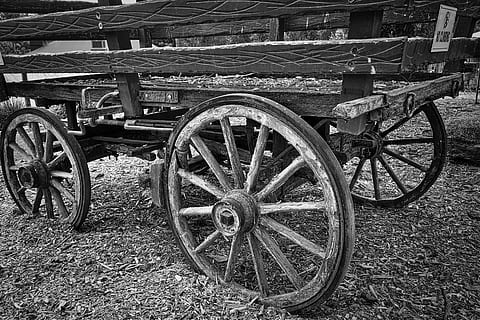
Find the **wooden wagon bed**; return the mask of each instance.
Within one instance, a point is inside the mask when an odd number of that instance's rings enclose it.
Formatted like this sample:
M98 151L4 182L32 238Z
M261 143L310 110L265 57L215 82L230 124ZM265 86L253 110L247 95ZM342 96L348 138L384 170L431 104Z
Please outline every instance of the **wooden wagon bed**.
M480 14L480 1L368 0L320 0L230 1L152 0L123 5L121 0L100 0L96 3L43 0L0 0L0 11L41 13L0 22L0 41L53 40L106 40L110 51L2 55L0 61L0 101L12 96L37 99L41 107L57 104L65 104L66 122L44 108L27 108L16 111L7 120L0 139L1 163L7 188L23 213L51 218L79 228L87 216L91 193L88 161L120 153L151 160L152 200L166 211L175 238L190 263L213 280L244 293L262 303L297 311L314 306L330 297L345 276L354 249L354 200L376 206L402 207L422 196L438 178L446 158L446 131L434 99L457 96L470 76L464 60L480 57L480 39L470 39ZM48 73L96 73L90 77L5 83L3 74ZM348 36L326 40L296 40L294 33L328 29L348 28ZM195 37L220 37L236 36L241 43L205 46L180 46ZM437 30L428 34L430 38L416 37L413 23L435 23ZM139 39L143 48L133 50L130 39ZM252 34L266 41L245 41ZM154 48L153 42L172 45Z

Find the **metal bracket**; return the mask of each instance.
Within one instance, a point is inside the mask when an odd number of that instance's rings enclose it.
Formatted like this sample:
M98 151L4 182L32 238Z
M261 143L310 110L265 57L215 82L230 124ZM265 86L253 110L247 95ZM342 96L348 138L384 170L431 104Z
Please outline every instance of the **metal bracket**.
M451 97L455 98L456 97L459 95L460 89L460 82L458 80L454 80L452 83L451 93Z
M404 102L404 114L409 118L411 117L416 107L416 97L415 93L411 92L406 94L408 95L407 96Z
M355 118L351 119L347 121L342 119L338 119L337 124L337 128L339 132L346 133L354 135L358 135L364 132L366 128L367 119L368 115L366 114L361 114L361 115Z
M140 90L139 95L139 101L143 103L166 103L175 104L179 102L178 93L178 91L162 91L144 90Z

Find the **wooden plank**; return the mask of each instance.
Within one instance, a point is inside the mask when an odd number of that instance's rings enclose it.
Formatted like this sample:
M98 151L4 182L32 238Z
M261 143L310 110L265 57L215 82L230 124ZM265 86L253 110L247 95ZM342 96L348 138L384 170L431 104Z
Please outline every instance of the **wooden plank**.
M325 0L312 2L308 0L245 1L223 1L207 0L203 1L189 0L177 0L173 1L161 0L150 1L111 7L90 8L73 12L55 13L39 16L28 17L0 22L0 40L17 40L40 39L47 36L90 32L107 31L114 31L145 28L151 28L157 25L169 26L263 18L272 18L340 11L348 11L379 10L379 8L392 6L399 7L406 7L404 0L361 0L351 1ZM433 1L410 1L414 6L426 10L437 10L441 2L445 4L452 3L462 12L472 15L480 13L480 0L472 1L468 0L450 1L437 0Z
M455 80L461 87L463 83L463 75L459 73L456 74L442 77L431 81L427 81L417 84L407 86L403 88L383 92L379 92L367 97L361 98L340 103L332 109L332 113L335 117L343 119L352 119L372 111L384 108L383 113L386 118L396 115L400 115L404 113L404 104L409 94L414 94L416 105L420 105L426 102L448 96L454 96L452 90Z
M418 67L424 66L424 65L449 61L453 61L470 58L479 57L480 55L480 38L453 38L448 52L431 53L431 49L433 40L431 39L412 38L408 40L402 61L402 72L412 72L417 71Z
M260 75L316 75L348 72L357 73L398 73L406 38L389 38L387 39L350 40L274 42L243 44L209 47L197 47L193 48L179 47L173 48L169 47L111 52L75 52L56 54L43 54L16 56L12 55L4 56L5 65L0 67L0 73L39 73L54 70L58 72L93 73L126 73L149 72L200 74L207 73L229 74L236 73L254 73Z
M90 8L97 6L95 3L84 1L73 1L51 0L0 0L0 12L9 13L47 13L67 11L75 10L79 10L83 9Z
M178 89L179 97L179 102L175 104L165 103L158 103L154 106L165 107L181 107L190 108L199 104L208 99L216 97L224 94L235 93L251 93L266 97L278 102L300 115L319 116L331 116L331 110L338 104L344 101L340 95L335 93L325 93L309 91L274 89L220 88L203 89L197 88L174 88L167 86L143 86L140 90L154 90L165 91ZM43 97L48 97L53 100L62 101L81 101L81 90L91 85L87 83L83 85L67 84L39 83L7 83L7 94L11 96L36 98ZM112 85L95 86L96 90L89 91L90 98L95 101L105 94L110 92L116 87Z
M218 23L206 23L191 25L160 26L147 29L150 33L152 39L159 40L194 37L236 35L258 33L267 33L270 29L270 19L258 19L254 20L230 21ZM335 12L333 13L321 13L317 15L299 16L295 16L285 19L285 31L304 31L326 29L348 28L349 24L349 13L343 12ZM385 11L384 18L384 25L402 23L426 23L436 21L437 17L436 13L421 11L398 9ZM106 39L105 34L99 31L91 32L67 34L45 34L37 38L33 37L30 39L39 40L93 40ZM139 30L130 30L130 39L142 39L142 32Z

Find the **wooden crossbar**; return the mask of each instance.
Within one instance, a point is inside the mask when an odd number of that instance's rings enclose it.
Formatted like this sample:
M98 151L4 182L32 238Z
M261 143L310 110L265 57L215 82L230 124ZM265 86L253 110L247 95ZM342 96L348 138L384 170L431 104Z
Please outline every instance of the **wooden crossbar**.
M230 21L249 19L283 17L317 14L324 12L344 11L377 10L382 7L406 7L406 0L323 0L319 1L301 0L247 1L177 0L173 1L161 0L153 0L139 3L116 6L91 8L70 12L55 13L0 22L0 40L25 40L81 33L95 33L101 31L114 31L144 28L152 28L157 25L168 26ZM459 12L472 16L479 16L480 10L480 0L465 0L451 1L435 0L431 1L421 0L410 0L412 7L421 10L438 10L439 4L449 4L459 8Z
M169 47L132 50L122 50L114 52L75 52L56 54L16 55L7 55L3 57L4 65L0 67L0 73L41 73L48 72L89 73L135 73L140 72L174 74L214 74L253 73L259 75L314 75L347 73L368 74L393 74L416 71L418 67L426 64L471 58L480 56L480 39L460 38L453 39L449 51L445 53L430 53L432 39L410 38L393 38L350 40L270 42L204 47Z
M112 52L76 52L57 54L42 54L19 56L11 55L4 56L5 65L0 67L0 73L39 73L55 71L59 72L82 73L133 73L137 72L160 73L216 74L250 73L261 75L316 75L347 72L360 73L398 73L400 69L406 38L395 38L355 40L308 41L255 43L205 47L169 47L132 50L123 50Z

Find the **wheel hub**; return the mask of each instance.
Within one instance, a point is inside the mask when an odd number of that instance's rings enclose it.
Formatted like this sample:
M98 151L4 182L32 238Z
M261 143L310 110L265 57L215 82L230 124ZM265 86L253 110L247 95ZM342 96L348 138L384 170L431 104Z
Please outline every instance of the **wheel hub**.
M372 131L365 133L363 136L363 141L367 143L367 145L363 148L362 149L362 156L371 159L380 155L382 151L383 145L383 139L377 132Z
M47 168L41 161L35 160L29 164L25 166L19 168L17 175L20 183L22 187L29 188L44 188L48 187L48 179L49 177Z
M233 236L242 233L246 233L252 230L258 220L258 210L255 199L242 190L234 190L226 194L224 198L216 203L213 208L212 214L213 221L217 229L225 236Z

